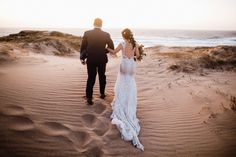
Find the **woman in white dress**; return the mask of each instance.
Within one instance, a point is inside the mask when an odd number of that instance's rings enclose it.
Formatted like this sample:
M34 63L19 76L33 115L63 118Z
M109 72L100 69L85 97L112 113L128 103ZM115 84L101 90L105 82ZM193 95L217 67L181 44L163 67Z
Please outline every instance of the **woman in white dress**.
M138 137L140 130L139 120L138 120L136 115L137 99L137 92L135 78L136 62L134 61L135 57L139 57L139 52L138 45L134 39L133 35L130 29L125 28L122 32L122 36L124 41L119 44L114 50L108 48L109 52L114 55L121 50L122 52L121 59L120 68L116 82L115 87L115 96L111 105L113 111L111 116L112 120L112 124L116 125L121 134L122 139L128 141L132 141L133 145L139 149L144 150L144 146L139 141Z

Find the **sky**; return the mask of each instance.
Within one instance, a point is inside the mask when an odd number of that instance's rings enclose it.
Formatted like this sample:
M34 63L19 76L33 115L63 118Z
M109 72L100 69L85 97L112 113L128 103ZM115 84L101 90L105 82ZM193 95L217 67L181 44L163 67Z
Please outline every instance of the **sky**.
M134 28L170 29L210 30L236 30L236 0L0 0L0 27L18 27L49 28L88 28L92 27L94 18L99 17L103 19L103 27L108 28L123 28L127 27Z

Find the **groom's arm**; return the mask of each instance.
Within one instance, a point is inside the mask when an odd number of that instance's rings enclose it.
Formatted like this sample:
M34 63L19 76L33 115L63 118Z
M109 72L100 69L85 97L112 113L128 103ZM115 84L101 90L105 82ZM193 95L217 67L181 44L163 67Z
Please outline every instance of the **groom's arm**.
M88 52L85 51L87 47L87 40L86 33L84 33L84 34L81 45L80 50L80 59L82 64L85 65L86 64L85 59L87 58L87 54L86 53Z
M109 34L108 35L107 44L108 48L113 49L114 49L114 44ZM109 53L109 51L106 52Z
M85 49L86 51L87 45L87 39L86 32L85 32L83 37L80 50L80 55Z

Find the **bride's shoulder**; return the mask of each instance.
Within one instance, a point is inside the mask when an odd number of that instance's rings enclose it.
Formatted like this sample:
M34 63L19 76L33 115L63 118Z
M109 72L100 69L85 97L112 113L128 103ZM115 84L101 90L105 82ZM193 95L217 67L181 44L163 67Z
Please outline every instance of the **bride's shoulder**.
M118 44L121 45L123 48L125 46L125 42L123 41L122 41Z
M123 41L121 41L120 44L124 45L126 43Z

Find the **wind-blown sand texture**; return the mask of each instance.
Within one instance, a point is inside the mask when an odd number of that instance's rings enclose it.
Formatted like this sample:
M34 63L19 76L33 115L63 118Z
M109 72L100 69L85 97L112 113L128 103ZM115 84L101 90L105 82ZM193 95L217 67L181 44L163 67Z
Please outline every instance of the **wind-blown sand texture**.
M78 57L66 57L50 56L30 53L20 58L17 62L1 64L0 71L0 156L5 157L40 157L117 156L149 157L154 156L166 157L187 156L198 156L231 157L236 156L236 114L235 110L236 82L236 73L232 71L204 70L204 74L195 72L189 73L174 71L168 67L176 63L175 59L164 55L160 53L160 47L146 49L147 55L142 62L138 62L136 80L138 91L138 100L137 115L140 120L141 127L140 139L146 150L143 152L133 147L131 143L123 141L115 126L110 123L111 108L110 104L114 95L113 90L119 66L119 59L111 58L107 66L107 98L103 100L99 98L98 81L95 86L94 98L95 104L88 107L84 98L87 75L85 66L81 65ZM168 48L161 47L169 52ZM171 52L178 53L175 49Z

